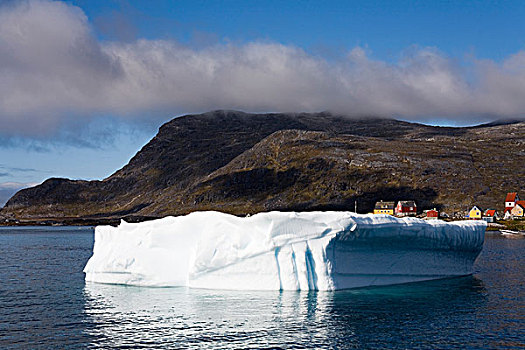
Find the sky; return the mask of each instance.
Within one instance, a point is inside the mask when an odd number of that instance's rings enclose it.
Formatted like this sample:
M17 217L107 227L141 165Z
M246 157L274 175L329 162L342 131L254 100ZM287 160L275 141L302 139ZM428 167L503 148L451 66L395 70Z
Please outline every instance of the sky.
M525 119L525 4L521 1L175 1L87 0L63 1L39 0L0 0L0 205L18 189L37 184L50 177L64 177L76 179L103 179L124 165L156 132L163 123L177 116L217 109L235 109L251 112L299 112L330 111L353 117L366 115L388 117L437 125L472 125L499 119Z

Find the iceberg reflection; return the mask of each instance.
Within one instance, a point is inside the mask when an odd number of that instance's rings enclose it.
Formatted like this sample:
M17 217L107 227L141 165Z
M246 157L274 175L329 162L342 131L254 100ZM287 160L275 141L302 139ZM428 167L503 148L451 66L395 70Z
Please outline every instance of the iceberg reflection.
M85 287L85 313L91 321L85 331L103 347L126 346L136 347L231 348L292 347L296 346L342 348L381 347L387 345L398 347L439 347L440 342L448 344L447 332L442 332L443 327L449 327L451 318L458 324L469 322L486 303L484 288L481 281L473 277L451 279L387 287L330 292L217 291L182 288L149 288L87 283Z

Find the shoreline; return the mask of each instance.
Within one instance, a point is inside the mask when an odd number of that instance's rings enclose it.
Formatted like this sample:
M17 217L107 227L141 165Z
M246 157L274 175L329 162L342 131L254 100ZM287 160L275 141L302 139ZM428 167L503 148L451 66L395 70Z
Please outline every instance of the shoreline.
M126 222L133 223L143 222L161 218L162 217L142 217L131 216L129 217L103 218L77 218L79 217L71 218L47 218L36 220L30 220L6 219L10 221L6 221L0 222L0 227L12 227L35 226L49 227L54 226L92 226L107 225L116 226L120 224L121 220L125 220Z
M6 218L5 221L0 221L0 227L23 227L25 226L46 227L77 226L98 226L103 225L118 226L122 220L123 220L129 223L137 223L160 219L163 217L133 216L126 216L124 217L94 218L90 217L81 218L81 217L54 218L45 218L34 220L22 220ZM508 230L512 231L525 232L525 220L507 220L505 221L499 221L496 223L488 223L486 231L487 233L494 232L498 232L501 230ZM468 219L456 219L452 220L448 219L443 221L464 221Z

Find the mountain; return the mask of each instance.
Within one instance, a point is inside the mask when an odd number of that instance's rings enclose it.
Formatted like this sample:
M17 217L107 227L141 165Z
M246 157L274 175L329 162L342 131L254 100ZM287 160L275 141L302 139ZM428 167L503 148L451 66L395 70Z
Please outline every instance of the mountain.
M51 178L38 186L22 190L14 195L0 212L1 216L22 221L81 223L113 222L122 218L138 221L150 218L182 214L197 210L217 210L237 214L274 210L305 210L324 209L353 210L357 199L358 212L369 212L378 199L389 200L415 199L420 209L438 207L451 214L473 205L501 209L505 193L509 191L524 192L525 122L496 123L466 128L437 127L388 119L367 118L351 119L327 113L299 114L250 114L234 111L214 111L208 113L178 117L163 125L156 136L137 153L126 166L100 182Z

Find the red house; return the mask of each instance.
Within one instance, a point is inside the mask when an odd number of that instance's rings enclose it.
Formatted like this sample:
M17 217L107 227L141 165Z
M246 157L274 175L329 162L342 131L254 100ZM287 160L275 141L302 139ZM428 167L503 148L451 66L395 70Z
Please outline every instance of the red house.
M516 205L516 204L519 200L519 197L517 193L515 192L513 193L508 193L505 199L505 208L504 213L505 213L512 210Z
M426 213L427 218L437 219L439 217L439 213L435 208L431 210L427 210Z
M395 209L395 215L400 216L415 216L417 213L417 207L415 201L399 201Z

